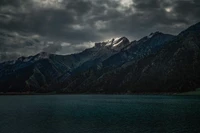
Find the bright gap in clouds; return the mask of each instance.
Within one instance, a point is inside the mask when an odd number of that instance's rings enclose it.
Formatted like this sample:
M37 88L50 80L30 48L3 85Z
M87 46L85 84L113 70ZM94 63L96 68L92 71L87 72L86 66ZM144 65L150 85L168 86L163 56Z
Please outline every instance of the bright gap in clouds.
M172 7L169 7L165 8L165 11L169 13L172 11Z
M63 0L33 0L33 1L38 7L47 8L63 8L63 3L62 5Z
M133 4L133 0L119 0L120 4L121 4L126 7L131 7L129 6Z

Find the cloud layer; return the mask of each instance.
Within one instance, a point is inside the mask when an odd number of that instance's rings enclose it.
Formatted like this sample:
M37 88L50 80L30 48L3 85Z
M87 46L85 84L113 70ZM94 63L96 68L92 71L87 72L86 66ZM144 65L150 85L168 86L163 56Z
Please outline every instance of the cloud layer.
M46 43L36 43L29 53L24 53L19 49L23 49L19 41L18 43L14 43L10 42L14 47L8 46L10 44L1 42L0 47L5 50L1 53L1 59L8 55L3 54L3 52L12 53L14 58L16 54L25 56L42 51L47 51L53 53L67 54L77 52L91 46L91 42L96 42L108 39L113 37L124 36L128 37L131 40L138 39L152 32L159 31L172 34L177 34L186 27L200 21L200 0L0 0L0 29L9 33L9 34L14 32L22 36L21 34L25 34L27 36L32 36L36 35ZM47 43L52 41L54 43ZM63 45L64 43L70 45Z

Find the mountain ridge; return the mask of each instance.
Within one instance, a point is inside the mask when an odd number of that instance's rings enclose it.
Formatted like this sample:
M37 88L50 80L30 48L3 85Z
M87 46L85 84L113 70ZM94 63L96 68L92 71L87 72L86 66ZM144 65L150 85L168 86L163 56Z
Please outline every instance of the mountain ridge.
M133 93L140 92L177 92L190 91L200 86L199 82L200 76L200 71L197 69L200 64L200 49L199 51L200 44L199 35L200 27L198 22L197 24L190 27L179 34L180 35L175 36L158 32L152 33L136 41L129 41L126 37L114 38L107 41L96 43L94 47L85 50L80 53L60 56L60 55L49 54L44 52L33 56L19 58L15 61L11 61L0 63L0 78L1 92L50 92L54 91L58 93L124 93L129 92Z

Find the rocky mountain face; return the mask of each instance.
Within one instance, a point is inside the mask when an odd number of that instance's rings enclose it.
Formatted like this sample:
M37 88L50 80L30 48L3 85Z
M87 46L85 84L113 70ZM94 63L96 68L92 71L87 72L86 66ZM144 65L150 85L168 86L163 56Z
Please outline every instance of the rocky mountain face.
M53 92L52 91L60 93L126 93L149 92L180 92L193 90L200 86L200 23L197 24L190 27L176 36L165 34L158 32L153 33L137 41L128 42L130 41L124 37L111 39L104 42L96 43L94 47L85 50L81 53L63 56L44 53L40 53L34 56L17 58L17 60L5 62L0 64L0 91L3 92Z

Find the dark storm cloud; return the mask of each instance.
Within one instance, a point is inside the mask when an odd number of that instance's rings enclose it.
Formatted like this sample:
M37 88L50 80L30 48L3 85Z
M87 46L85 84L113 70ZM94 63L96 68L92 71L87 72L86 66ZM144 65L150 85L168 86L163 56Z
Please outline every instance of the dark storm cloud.
M179 13L180 17L184 17L184 16L189 18L193 18L195 20L198 18L200 18L200 2L199 0L195 0L193 1L177 1L175 5L175 12Z
M66 10L71 10L75 12L76 14L80 16L86 14L84 13L88 13L91 9L92 7L92 3L90 1L76 0L71 0L73 1L68 1L66 5Z
M40 51L45 51L53 53L57 53L66 54L80 51L93 45L86 43L91 41L93 42L100 41L111 38L111 37L126 36L131 40L138 39L152 32L159 31L173 34L177 34L182 30L195 23L200 21L200 0L0 0L0 29L9 32L16 32L20 34L37 35L45 41L57 42L48 44L48 46L42 45L32 50L31 55ZM21 54L21 45L19 40L19 44L15 44L15 53L13 48L8 48L6 43L1 45L1 47L7 47L6 52L14 57L16 53ZM68 43L71 45L64 46L60 45L64 42ZM39 45L38 43L33 46ZM28 53L24 55L29 55Z
M3 6L10 5L19 7L22 0L1 0L0 2L0 6Z
M198 4L193 1L178 1L172 0L174 1L162 0L147 0L143 1L139 0L133 0L134 3L132 7L132 14L126 16L125 14L128 14L130 10L126 10L126 12L122 12L122 15L116 19L117 18L113 18L109 20L109 24L108 28L106 28L105 32L107 32L115 30L115 34L124 35L128 36L133 39L135 38L136 39L158 30L164 32L173 34L177 34L178 33L182 30L190 25L195 23L200 20L198 16L200 12L199 10L200 8ZM183 6L183 3L187 3L190 7L196 7L196 10L195 8L191 8L191 10L185 10L188 8ZM198 14L194 14L195 11ZM183 13L187 11L188 13ZM179 10L179 9L179 8L183 10Z
M43 50L42 51L50 53L55 53L60 50L62 49L62 47L60 43L51 43L47 44L47 47L43 48Z

